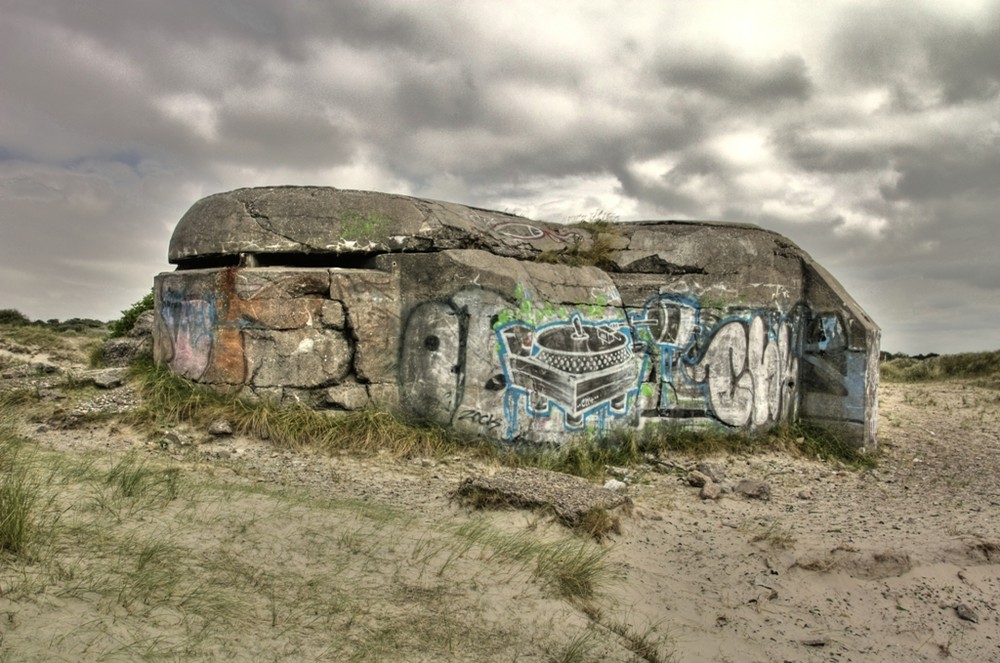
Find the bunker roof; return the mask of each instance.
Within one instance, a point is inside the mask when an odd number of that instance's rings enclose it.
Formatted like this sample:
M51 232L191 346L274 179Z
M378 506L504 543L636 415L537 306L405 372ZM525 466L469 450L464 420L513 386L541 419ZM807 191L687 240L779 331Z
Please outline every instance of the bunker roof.
M610 271L639 272L712 271L734 261L759 260L775 253L802 253L798 247L780 235L749 224L696 221L644 221L607 224L557 224L453 203L384 193L313 186L275 186L242 189L211 195L196 202L178 222L169 245L168 260L182 269L240 264L248 258L258 265L337 265L339 261L392 252L424 252L469 248L483 249L502 256L535 259L549 252L590 250L596 238L605 245Z

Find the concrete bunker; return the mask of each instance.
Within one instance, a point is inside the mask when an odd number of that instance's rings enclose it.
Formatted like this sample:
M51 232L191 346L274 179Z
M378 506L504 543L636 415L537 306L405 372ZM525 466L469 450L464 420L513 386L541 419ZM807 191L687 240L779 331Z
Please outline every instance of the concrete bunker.
M379 404L501 440L558 443L585 431L663 423L762 430L797 418L832 426L859 445L875 446L880 330L831 275L785 237L752 225L669 221L559 225L456 204L381 193L318 187L261 187L216 194L197 201L178 223L170 243L168 260L178 268L155 278L154 359L185 378L254 395L336 410L351 410Z

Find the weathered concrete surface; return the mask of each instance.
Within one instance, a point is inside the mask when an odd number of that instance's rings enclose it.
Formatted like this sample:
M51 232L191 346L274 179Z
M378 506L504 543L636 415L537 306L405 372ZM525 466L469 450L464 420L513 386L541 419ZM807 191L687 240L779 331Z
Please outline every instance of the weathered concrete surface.
M480 210L450 203L386 194L319 187L263 187L242 189L213 195L200 200L182 217L171 239L168 256L170 263L178 264L210 257L252 255L274 259L274 255L315 255L437 250L449 248L485 248L503 255L526 257L534 252L562 246L566 243L565 231L555 230L551 237L535 237L540 226L520 217L499 212Z
M452 204L384 194L315 187L271 187L216 194L196 203L177 225L168 254L179 270L156 277L155 358L188 378L333 409L355 409L374 403L399 406L420 417L506 440L559 442L585 430L667 423L761 430L798 417L835 426L860 444L873 445L877 407L879 329L834 279L799 248L780 235L749 225L663 221L565 226Z
M596 486L581 478L562 473L526 468L518 468L513 470L493 474L467 477L453 494L456 499L474 506L500 506L551 509L559 520L572 527L581 524L589 513L598 510L611 510L632 505L630 498L623 493Z

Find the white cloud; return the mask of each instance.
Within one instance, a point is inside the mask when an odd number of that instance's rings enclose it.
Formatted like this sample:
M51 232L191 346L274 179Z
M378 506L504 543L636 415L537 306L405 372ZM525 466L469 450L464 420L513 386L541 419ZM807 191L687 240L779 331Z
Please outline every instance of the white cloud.
M153 102L166 115L182 124L196 135L210 142L217 140L218 136L216 107L214 103L204 96L196 93L166 95L157 99Z

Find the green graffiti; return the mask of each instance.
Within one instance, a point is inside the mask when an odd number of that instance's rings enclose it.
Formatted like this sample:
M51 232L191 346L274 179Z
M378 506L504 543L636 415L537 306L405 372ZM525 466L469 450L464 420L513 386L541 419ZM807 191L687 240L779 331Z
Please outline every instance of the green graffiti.
M550 301L536 301L522 283L518 283L514 290L514 298L516 302L515 307L502 309L498 314L494 328L498 328L511 322L517 320L533 325L537 327L550 322L565 321L570 317L572 309L564 305L557 306ZM587 318L595 320L603 319L609 317L606 310L609 305L609 297L604 294L596 294L591 302L582 302L573 307Z

